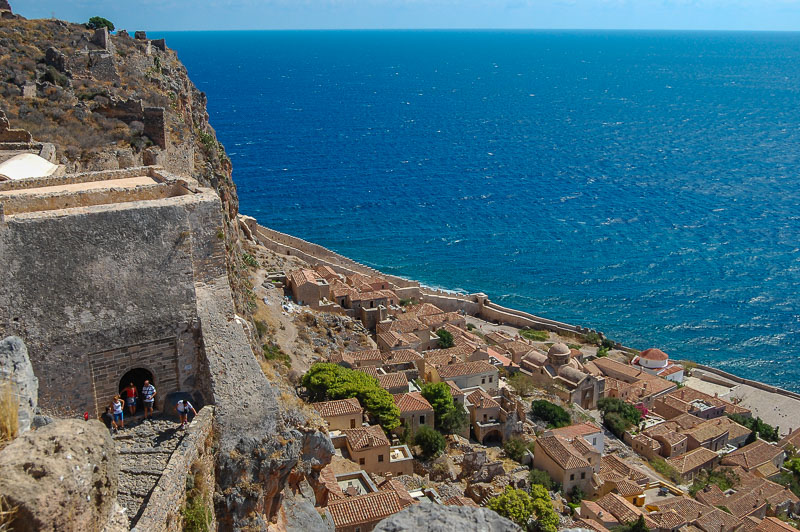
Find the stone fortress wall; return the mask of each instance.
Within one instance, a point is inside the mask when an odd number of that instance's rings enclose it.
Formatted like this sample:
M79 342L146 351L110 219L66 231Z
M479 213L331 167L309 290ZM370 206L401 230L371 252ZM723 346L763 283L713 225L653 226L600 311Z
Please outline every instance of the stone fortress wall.
M27 208L5 212L0 225L0 271L5 272L0 287L0 336L17 335L25 339L35 371L40 381L40 404L44 409L69 415L86 411L97 416L119 389L120 379L127 371L140 368L151 373L162 403L168 394L181 391L199 395L200 403L209 402L208 392L201 387L198 373L200 325L196 310L195 280L226 275L224 241L218 238L222 228L220 199L216 194L154 168L99 172L39 180L30 179L24 185L3 183L12 195L0 195L0 204ZM46 188L64 184L115 179L134 175L149 175L159 182L150 186L48 194ZM68 197L74 208L42 210L43 197L59 202ZM153 186L166 190L180 186L182 195L152 198ZM97 197L106 198L110 190L128 201L96 205ZM41 193L24 195L25 189L41 189Z
M560 334L581 335L589 333L593 329L559 322L495 304L482 294L462 294L421 286L418 282L391 275L385 274L316 244L258 225L253 218L241 217L252 233L264 246L278 253L296 256L312 264L321 264L329 266L339 273L350 275L354 273L384 277L400 288L395 290L399 298L412 298L431 303L446 311L453 312L462 311L466 314L478 317L487 321L498 322L522 328L546 329Z

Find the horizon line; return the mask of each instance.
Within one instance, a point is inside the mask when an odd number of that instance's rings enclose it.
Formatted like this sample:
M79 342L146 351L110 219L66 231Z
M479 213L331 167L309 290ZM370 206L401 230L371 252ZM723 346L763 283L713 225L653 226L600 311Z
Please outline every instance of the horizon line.
M574 27L544 28L502 27L485 28L477 27L407 28L379 28L375 27L351 28L320 28L266 28L216 29L148 29L144 31L181 33L202 32L206 33L243 32L361 32L375 31L398 32L410 32L414 31L427 32L465 31L484 32L514 31L519 32L546 32L553 31L576 32L659 32L668 33L673 32L722 33L800 33L800 29L714 29L692 28L578 28Z

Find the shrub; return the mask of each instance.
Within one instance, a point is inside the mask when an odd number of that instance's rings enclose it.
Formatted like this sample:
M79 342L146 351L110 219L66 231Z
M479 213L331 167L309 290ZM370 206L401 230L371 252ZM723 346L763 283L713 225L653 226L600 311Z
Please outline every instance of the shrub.
M559 518L553 507L549 494L542 486L536 485L530 486L530 495L533 502L533 510L535 517L534 521L529 521L527 529L537 532L556 532L559 525Z
M302 378L302 384L308 391L313 401L353 398L357 398L370 415L375 418L385 431L389 431L400 426L399 410L395 404L392 395L379 386L378 380L362 372L353 370L329 363L315 363Z
M454 339L452 334L448 331L444 329L439 329L436 333L439 339L438 342L439 347L443 349L449 348L454 346Z
M415 302L416 302L414 298L406 298L398 300L401 307L409 306L415 304Z
M421 447L423 458L428 459L434 457L441 453L446 448L446 442L443 436L437 431L426 426L421 426L418 431L414 434L413 440L415 445Z
M763 439L774 443L780 439L778 427L774 427L762 421L760 417L752 418L747 418L738 414L727 414L730 419L754 432Z
M554 487L554 483L552 479L549 474L545 471L539 469L533 468L529 474L529 478L530 484L535 485L540 485L548 491L552 491Z
M67 87L69 84L69 78L57 70L52 66L48 65L45 70L43 78L44 81L57 85L61 87Z
M662 458L657 458L649 462L651 467L656 471L676 484L682 483L682 478L676 469L669 464Z
M546 422L550 428L560 428L571 424L571 418L568 412L561 407L545 400L537 400L532 402L531 407L531 415L535 418Z
M534 380L529 376L521 372L517 372L508 379L508 383L514 390L518 394L522 396L529 396L536 388Z
M599 357L604 357L608 355L609 351L610 350L606 347L602 347L602 346L597 349L597 351L596 355Z
M617 398L604 397L598 401L598 407L602 412L604 423L614 435L621 439L625 431L638 424L642 417L642 412L634 406L627 403Z
M723 492L736 486L739 481L738 475L730 469L714 469L710 471L702 470L694 479L689 491L690 495L693 496L698 492L710 485L717 485Z
M569 491L569 498L572 503L579 503L585 498L585 494L581 488L577 484Z
M600 335L596 332L593 331L584 335L584 342L588 344L601 345L601 339Z
M256 258L252 255L248 253L243 253L242 255L242 259L244 263L251 267L257 268L260 266Z
M254 322L257 333L260 339L261 338L267 335L269 331L269 327L264 321L255 319Z
M282 349L275 342L270 342L262 345L262 351L266 360L273 361L278 361L282 363L287 367L291 367L291 361L289 355L282 351Z
M503 448L507 456L513 460L518 462L522 462L526 451L529 448L527 443L520 438L510 438L503 444Z
M105 27L110 31L114 31L115 27L113 23L107 19L99 16L94 16L89 19L87 25L86 23L87 28L95 30L100 28Z
M534 341L538 341L543 342L549 340L549 332L545 330L538 330L526 329L519 332L520 336L529 340Z
M496 512L500 515L509 519L522 527L525 527L534 511L533 501L528 493L520 489L515 489L510 486L506 486L505 491L501 494L489 500L487 507Z

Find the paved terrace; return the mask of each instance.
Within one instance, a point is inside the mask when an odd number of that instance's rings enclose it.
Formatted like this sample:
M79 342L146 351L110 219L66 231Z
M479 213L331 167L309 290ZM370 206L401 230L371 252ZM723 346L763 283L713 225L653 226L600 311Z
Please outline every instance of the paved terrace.
M143 185L153 185L159 182L149 176L142 176L87 182L55 185L21 189L0 190L0 196L23 195L35 195L59 193L66 193L101 189L116 188L132 188Z

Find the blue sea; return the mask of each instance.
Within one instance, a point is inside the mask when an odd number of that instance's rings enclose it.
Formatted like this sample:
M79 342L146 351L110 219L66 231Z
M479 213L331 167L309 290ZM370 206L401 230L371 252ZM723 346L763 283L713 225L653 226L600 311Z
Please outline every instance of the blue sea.
M799 392L800 381L800 33L531 31L301 31L295 32L215 32L162 34L188 67L191 78L208 96L211 121L232 160L243 213L257 217L262 224L308 239L382 270L448 289L485 292L496 302L562 321L593 327L634 348L660 347L674 358L688 358Z

